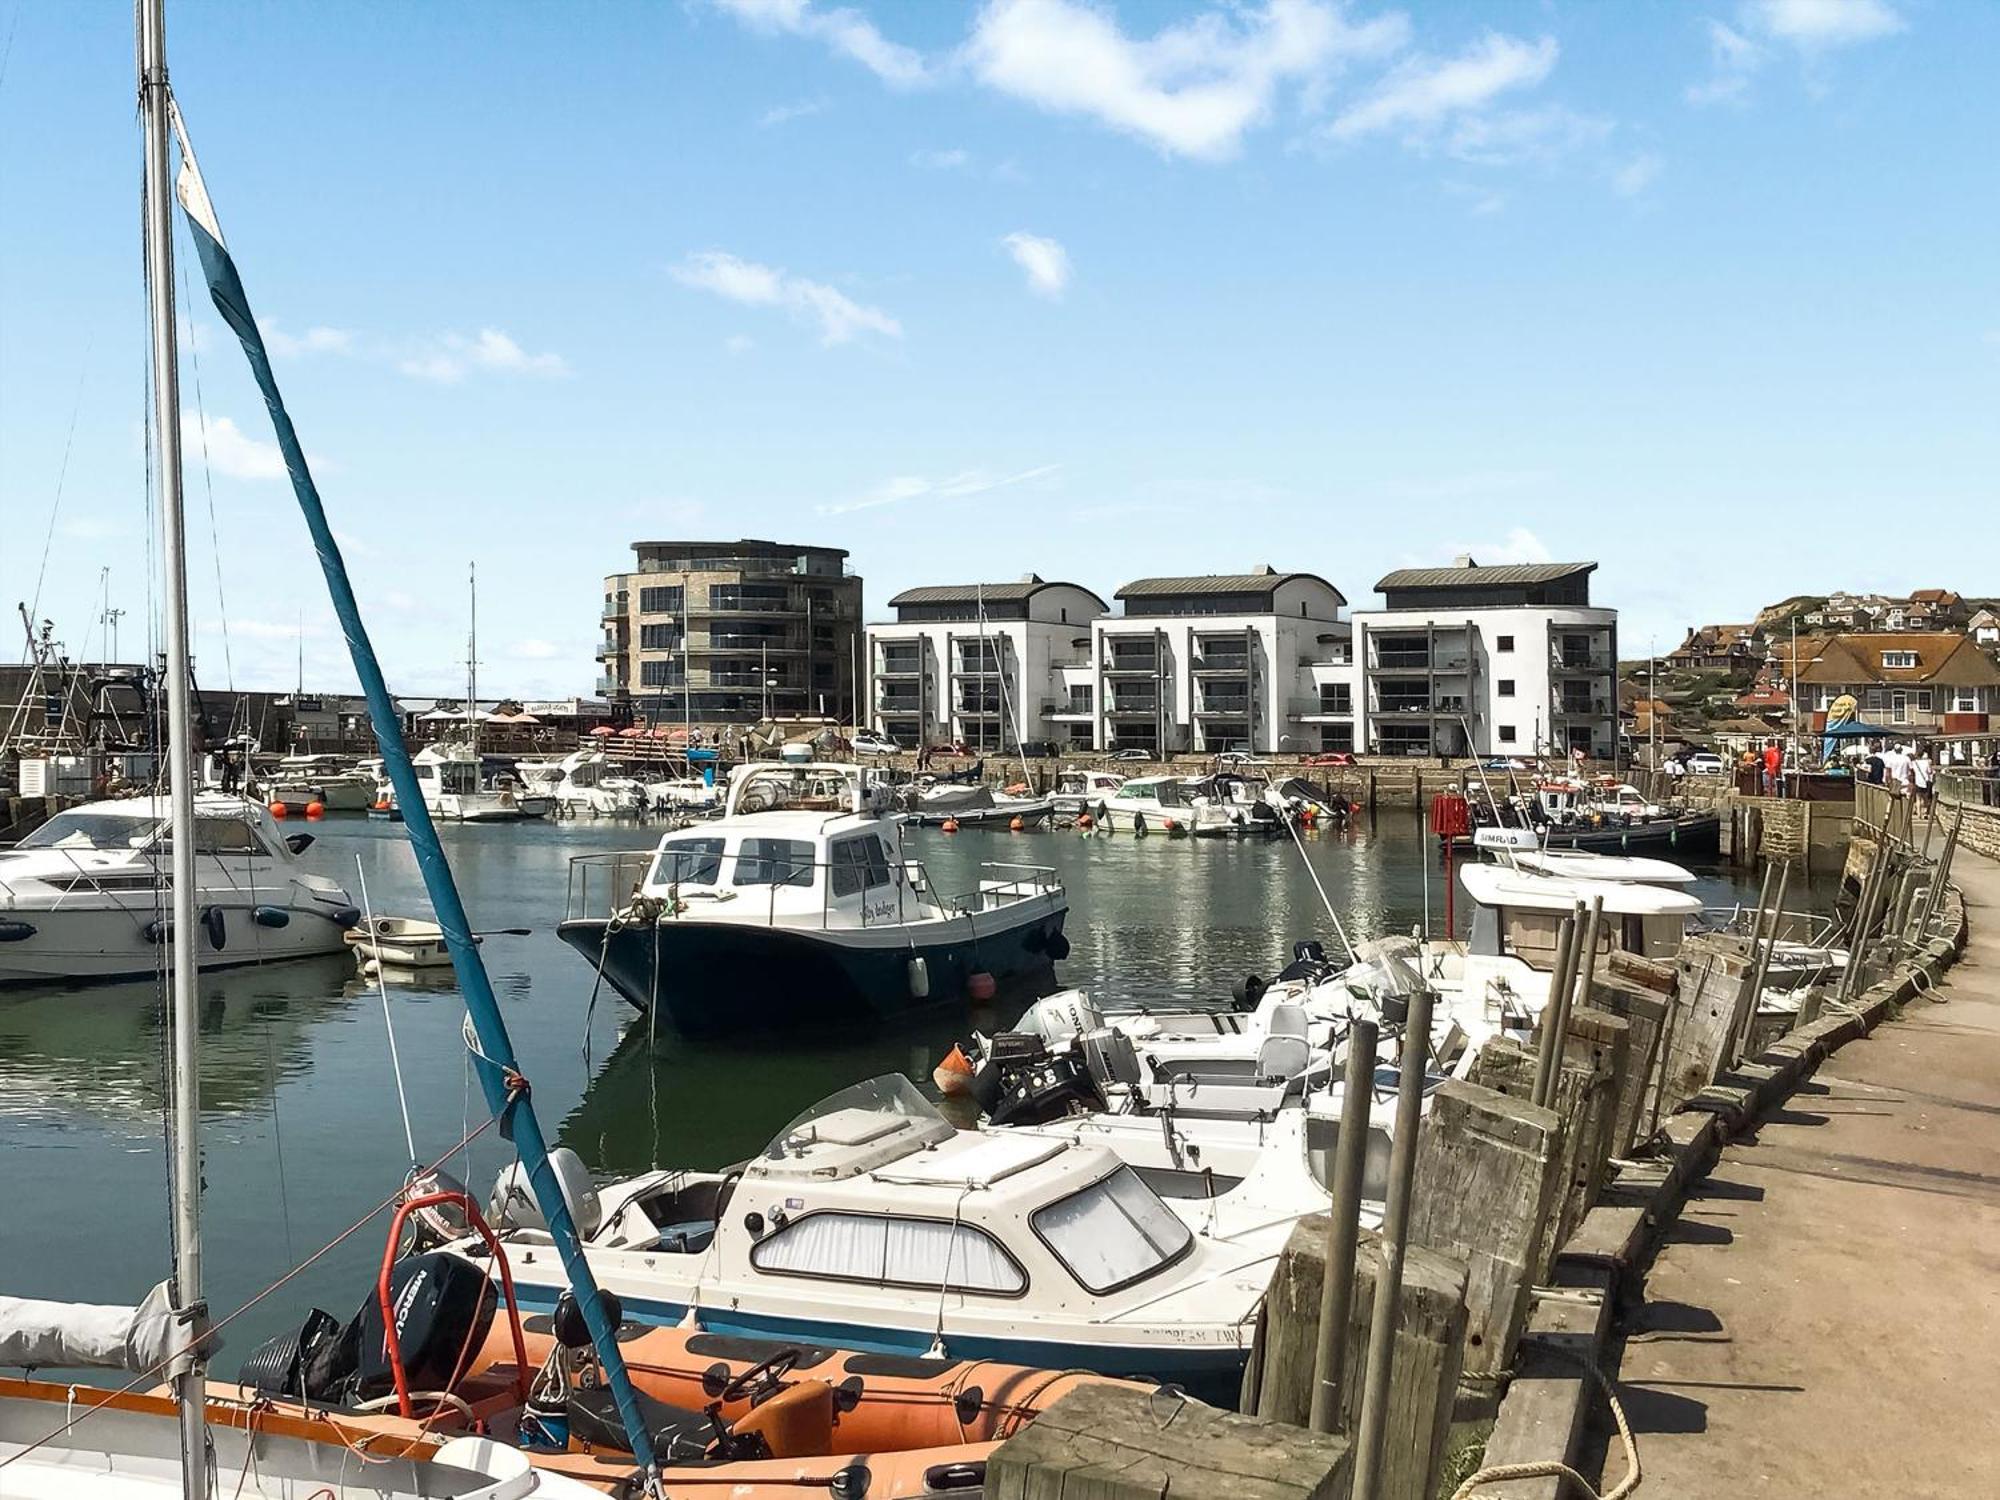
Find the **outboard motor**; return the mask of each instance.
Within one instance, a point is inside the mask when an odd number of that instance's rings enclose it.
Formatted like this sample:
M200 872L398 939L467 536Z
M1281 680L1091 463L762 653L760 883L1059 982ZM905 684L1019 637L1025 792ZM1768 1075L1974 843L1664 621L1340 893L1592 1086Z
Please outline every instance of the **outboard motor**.
M602 1209L593 1179L579 1156L566 1146L549 1150L546 1161L555 1174L579 1238L588 1239L602 1225ZM547 1229L547 1225L534 1196L527 1168L517 1160L498 1173L486 1213L490 1224L498 1231L510 1228Z
M1102 1110L1106 1104L1085 1062L1072 1053L1053 1057L1004 1073L1000 1098L989 1113L993 1125L1043 1124L1075 1112Z
M1250 973L1232 987L1231 993L1233 1008L1240 1013L1255 1011L1270 983L1255 973Z

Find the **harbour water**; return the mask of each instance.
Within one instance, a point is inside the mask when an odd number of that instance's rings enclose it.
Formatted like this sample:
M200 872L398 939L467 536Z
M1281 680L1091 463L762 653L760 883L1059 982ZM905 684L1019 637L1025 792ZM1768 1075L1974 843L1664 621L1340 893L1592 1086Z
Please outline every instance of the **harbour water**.
M491 936L482 950L544 1125L601 1176L661 1165L715 1166L751 1154L800 1109L839 1087L880 1072L902 1069L921 1081L949 1041L996 1018L944 1013L887 1036L761 1037L695 1046L664 1031L654 1037L607 985L594 997L590 966L555 937L572 854L649 846L657 832L628 824L578 822L442 829L468 910L480 928L532 927L531 937ZM219 1317L276 1280L394 1193L410 1164L380 998L341 958L209 976L203 986L204 1227L209 1298ZM15 1212L0 1213L0 1285L13 1295L132 1302L167 1272L162 991L149 984L0 995L0 1181ZM985 860L1057 865L1070 891L1072 952L1058 978L1112 1000L1219 1001L1246 972L1275 973L1296 937L1336 942L1306 863L1290 844L911 830L911 846L943 891L970 888ZM1394 814L1348 835L1308 835L1305 854L1352 936L1404 931L1444 906L1440 872L1414 817ZM462 1005L447 977L424 986L390 985L389 998L417 1155L428 1160L459 1141L484 1113L461 1039ZM230 1327L222 1373L266 1336L295 1326L311 1304L347 1318L371 1289L387 1218L364 1227ZM353 819L320 822L306 863L356 891L359 870L377 912L424 912L421 883L400 827ZM455 1167L483 1199L509 1148L490 1130ZM1694 889L1711 906L1756 901L1755 887L1713 870Z

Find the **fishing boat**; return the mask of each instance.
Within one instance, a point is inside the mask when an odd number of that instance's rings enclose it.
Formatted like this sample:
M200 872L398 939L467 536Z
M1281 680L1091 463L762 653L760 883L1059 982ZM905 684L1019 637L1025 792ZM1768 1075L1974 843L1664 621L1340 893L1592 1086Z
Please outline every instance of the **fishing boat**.
M1174 775L1129 778L1095 812L1096 827L1108 831L1141 832L1184 832L1193 822L1193 786L1200 780Z
M155 796L87 802L57 814L0 856L0 984L78 983L145 976L157 972L159 944L177 930L167 872L175 851L176 807L169 797ZM361 915L338 883L303 869L296 856L314 841L310 832L281 836L267 808L236 795L190 794L192 916L181 929L196 934L187 947L202 971L340 952L345 932Z
M484 764L475 747L466 741L456 740L428 745L413 757L420 795L434 820L475 823L515 822L548 816L551 800L516 783L489 784ZM395 798L391 807L399 807L401 798Z
M1058 773L1051 799L1052 815L1059 819L1074 821L1087 813L1096 819L1101 807L1113 797L1128 779L1120 774L1106 770L1071 767Z
M1534 831L1543 848L1629 854L1673 854L1680 858L1716 853L1720 847L1720 812L1653 804L1627 783L1593 786L1570 776L1543 777L1505 798L1468 798L1474 824ZM1454 840L1454 848L1470 849L1478 826Z
M984 865L978 886L962 895L943 894L903 846L902 819L857 765L829 762L759 762L732 771L723 818L666 834L652 851L572 858L567 913L557 932L635 1009L662 1013L686 1035L876 1023L956 1001L1009 979L1037 974L1067 955L1066 896L1056 871L1042 866Z
M799 1115L749 1161L721 1172L663 1170L573 1192L586 1259L598 1284L616 1293L627 1317L644 1324L848 1348L876 1355L983 1360L1173 1382L1206 1399L1233 1401L1259 1304L1290 1225L1267 1225L1230 1235L1200 1233L1107 1148L1026 1133L958 1132L898 1074L843 1089ZM544 1232L512 1209L519 1175L511 1171L494 1189L491 1217L522 1303L547 1311L561 1294L562 1278Z

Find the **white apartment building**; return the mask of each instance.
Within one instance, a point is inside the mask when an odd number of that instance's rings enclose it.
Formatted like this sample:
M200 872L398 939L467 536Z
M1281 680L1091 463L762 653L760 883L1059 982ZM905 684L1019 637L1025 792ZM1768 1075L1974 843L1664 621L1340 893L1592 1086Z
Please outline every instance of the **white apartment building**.
M1394 571L1378 583L1384 608L1353 613L1352 721L1355 747L1371 753L1412 755L1566 755L1578 748L1596 759L1613 757L1618 723L1616 610L1590 606L1588 578L1596 563L1555 563L1482 567L1463 555L1449 567Z
M1274 754L1346 747L1352 732L1349 627L1339 616L1346 599L1331 584L1314 574L1277 571L1265 565L1247 574L1139 579L1116 591L1125 613L1095 620L1088 660L1061 669L1068 697L1055 720L1092 727L1089 743L1100 752L1139 747L1158 754L1213 754L1232 749Z
M1062 673L1069 664L1089 662L1092 624L1108 607L1094 592L1071 583L1047 582L1032 574L1013 583L930 586L905 590L890 601L897 620L867 625L870 722L908 748L959 740L981 751L1005 752L1038 742L1073 743L1076 726L1058 712L1070 699ZM1089 744L1089 723L1084 721L1082 743Z

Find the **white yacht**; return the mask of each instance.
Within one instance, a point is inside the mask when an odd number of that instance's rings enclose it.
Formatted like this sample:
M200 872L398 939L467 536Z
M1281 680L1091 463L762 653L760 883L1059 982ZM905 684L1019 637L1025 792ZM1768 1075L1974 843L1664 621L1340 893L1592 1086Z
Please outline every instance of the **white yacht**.
M1118 773L1100 769L1070 768L1059 772L1051 799L1053 816L1073 821L1087 812L1095 819L1101 807L1117 794L1128 778Z
M1256 1314L1290 1223L1198 1229L1144 1183L1139 1174L1104 1147L1026 1132L957 1132L897 1074L845 1089L800 1115L751 1160L722 1172L656 1171L611 1185L571 1184L579 1231L596 1284L618 1295L627 1319L752 1337L823 1343L882 1354L988 1359L1174 1381L1210 1400L1233 1400ZM521 1304L548 1310L566 1284L554 1247L509 1172L494 1188L492 1211Z
M336 754L300 753L284 757L263 780L264 799L301 808L315 801L327 812L367 812L376 802L380 775L357 764L352 758Z
M1183 831L1193 825L1193 780L1177 775L1157 775L1127 779L1096 813L1098 827L1107 831L1134 831L1166 832Z
M905 856L901 817L889 810L886 790L865 785L862 769L849 763L760 763L735 768L722 819L668 833L653 851L572 858L567 916L557 930L617 992L644 1013L657 1005L685 1035L874 1023L962 999L985 985L1040 971L1067 955L1066 895L1053 869L1021 865L986 865L976 889L955 897L938 892L922 864Z
M413 763L426 806L435 820L478 823L511 822L548 816L550 798L520 785L487 785L480 757L463 742L428 745L413 756Z
M575 751L557 760L519 761L515 767L530 794L545 797L565 815L636 815L646 804L646 790L639 781L623 773L623 769L600 750L586 748Z
M171 841L171 808L163 796L89 802L57 814L9 850L0 851L0 984L114 980L154 974L160 962L159 939L169 928L166 871ZM361 917L345 891L332 880L303 871L295 856L313 841L310 832L282 836L265 807L239 797L204 792L195 799L199 934L195 941L202 970L340 952L345 931Z

